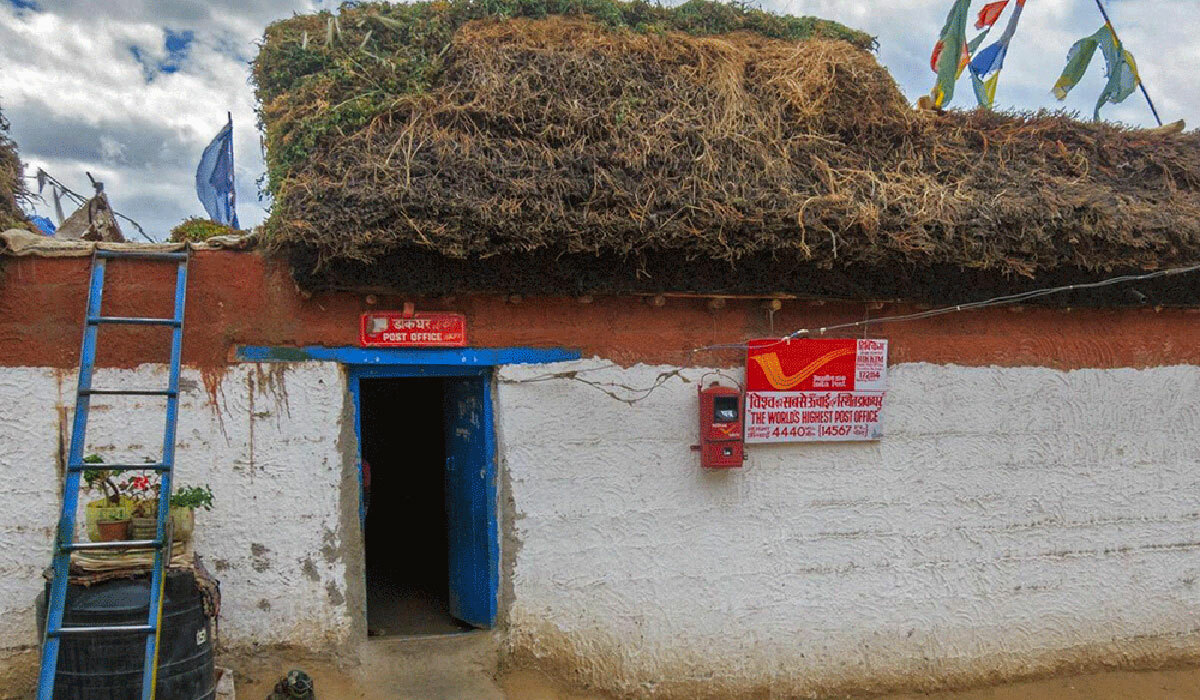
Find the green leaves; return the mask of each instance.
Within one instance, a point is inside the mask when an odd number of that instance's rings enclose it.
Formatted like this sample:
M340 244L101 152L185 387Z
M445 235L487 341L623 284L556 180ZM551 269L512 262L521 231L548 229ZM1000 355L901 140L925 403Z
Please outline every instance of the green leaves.
M170 241L182 242L186 241L197 242L202 242L215 236L230 235L237 233L232 227L221 224L204 217L189 217L172 229L170 235Z
M191 509L202 508L210 511L213 501L213 493L207 483L204 487L188 486L182 486L175 489L170 498L170 508L187 508Z

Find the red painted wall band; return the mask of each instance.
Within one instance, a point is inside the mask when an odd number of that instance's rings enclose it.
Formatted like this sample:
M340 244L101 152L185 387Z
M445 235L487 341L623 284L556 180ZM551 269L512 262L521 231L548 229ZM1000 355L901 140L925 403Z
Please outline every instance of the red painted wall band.
M468 336L473 346L562 346L581 350L584 356L599 356L627 365L637 363L734 367L745 361L737 351L692 353L693 348L784 334L792 330L860 320L867 316L866 303L786 302L771 318L758 300L730 300L723 308L711 310L704 299L671 298L659 309L636 297L599 297L586 305L573 298L528 298L512 304L503 295L460 297L452 301L383 297L369 306L364 295L332 293L303 298L282 263L247 252L201 251L194 256L189 280L184 362L209 369L226 365L233 345L356 345L362 311L400 308L405 301L415 301L418 310L462 312L468 317ZM1200 315L1192 309L1068 310L1023 307L954 314L930 320L873 327L868 335L890 339L890 364L921 362L975 366L1043 366L1064 369L1200 364ZM76 367L90 258L28 258L0 259L0 366ZM138 261L118 261L110 264L103 312L110 315L170 316L173 267ZM131 327L102 328L98 365L123 368L163 360L169 342L167 329ZM869 311L871 318L913 310L910 306L893 305Z

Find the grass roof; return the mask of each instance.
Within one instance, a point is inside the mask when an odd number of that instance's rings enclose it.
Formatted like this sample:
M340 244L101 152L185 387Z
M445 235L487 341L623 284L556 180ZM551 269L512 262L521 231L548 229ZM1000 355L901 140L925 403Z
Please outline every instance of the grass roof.
M0 114L0 231L12 228L28 228L27 221L18 204L26 193L23 177L23 169L17 154L16 145L7 135L9 124L1 112Z
M269 26L254 72L267 139L269 187L276 199L266 230L272 244L286 251L302 284L314 287L388 286L409 291L482 288L556 291L575 280L599 290L806 291L829 295L916 296L921 271L990 276L1011 287L1050 278L1081 278L1111 270L1152 269L1200 259L1200 142L1196 135L1154 135L1110 125L1082 123L1064 114L917 113L870 52L872 37L823 20L789 17L699 0L673 8L611 0L568 2L461 0L454 2L346 5L340 13L298 16ZM417 260L445 272L423 284L404 262ZM846 295L846 277L877 281ZM828 289L807 289L817 279L829 279Z

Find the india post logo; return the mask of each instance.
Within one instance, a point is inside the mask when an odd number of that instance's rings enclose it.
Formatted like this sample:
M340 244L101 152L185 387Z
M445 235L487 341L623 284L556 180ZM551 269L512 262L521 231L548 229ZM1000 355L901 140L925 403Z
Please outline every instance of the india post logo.
M747 371L748 391L853 391L856 365L857 341L853 339L794 339L789 342L776 340L752 341L748 352Z

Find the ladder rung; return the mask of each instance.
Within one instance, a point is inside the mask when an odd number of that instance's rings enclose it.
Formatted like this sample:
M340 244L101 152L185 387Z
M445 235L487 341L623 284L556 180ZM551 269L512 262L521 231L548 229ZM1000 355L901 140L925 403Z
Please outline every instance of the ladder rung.
M155 395L168 396L175 396L179 392L169 389L80 389L79 395L142 395L151 396Z
M129 471L136 471L140 470L144 471L165 472L171 471L172 467L159 463L147 463L139 464L135 463L121 464L100 463L94 464L83 463L68 466L67 472L82 472L94 469Z
M129 634L136 633L147 634L155 632L154 626L148 625L124 625L121 626L65 627L48 631L47 636L54 637L79 636L113 634Z
M158 252L146 250L118 250L97 249L95 252L97 257L111 259L136 259L170 261L182 261L187 260L188 256L186 252Z
M40 664L37 697L41 700L62 696L63 691L55 687L60 658L77 650L64 649L60 640L97 638L102 643L111 643L111 637L122 635L144 635L143 697L154 697L160 655L157 635L163 625L163 585L171 552L170 519L165 507L159 509L153 539L131 539L99 543L73 542L78 498L77 488L81 473L91 468L163 472L165 485L169 485L177 436L182 335L188 275L189 250L162 246L151 249L112 250L95 248L93 253L80 362L77 393L66 484L70 488L63 497L53 559L54 576L46 596L47 623ZM115 552L149 550L154 553L145 624L100 624L63 623L69 594L68 570L74 553L95 550ZM91 395L166 396L166 419L160 463L91 465L83 459ZM98 327L103 324L121 324L139 326L164 326L173 328L168 379L164 388L91 388L96 362ZM174 310L171 318L104 315L102 305L107 260L136 259L175 263ZM139 529L134 537L147 535Z
M88 317L87 322L92 325L105 324L140 325L157 326L166 326L177 327L181 326L181 321L173 318L124 317L110 316L102 316L98 317Z
M102 542L73 543L60 546L61 550L66 552L81 551L123 549L143 549L152 548L156 549L161 547L161 542L155 538L148 540L130 540L124 541Z

